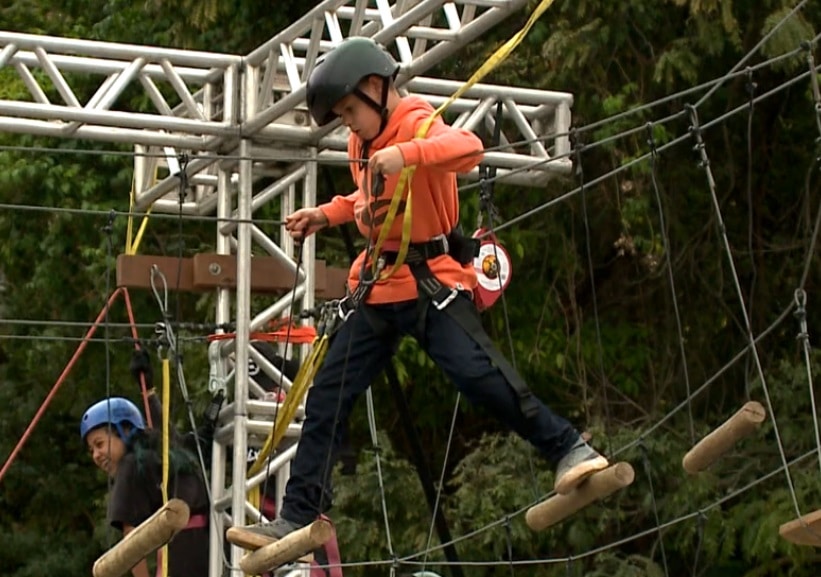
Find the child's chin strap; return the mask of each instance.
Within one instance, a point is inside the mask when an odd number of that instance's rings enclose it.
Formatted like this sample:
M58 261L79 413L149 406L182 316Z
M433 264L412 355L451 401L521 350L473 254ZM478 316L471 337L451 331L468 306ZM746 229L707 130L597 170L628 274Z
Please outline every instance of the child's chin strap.
M378 133L370 140L363 145L363 149L367 150L371 142L379 136L384 130L388 121L388 98L390 83L389 78L383 77L380 103L375 102L372 98L357 87L353 93L361 100L376 111L380 116L380 125Z

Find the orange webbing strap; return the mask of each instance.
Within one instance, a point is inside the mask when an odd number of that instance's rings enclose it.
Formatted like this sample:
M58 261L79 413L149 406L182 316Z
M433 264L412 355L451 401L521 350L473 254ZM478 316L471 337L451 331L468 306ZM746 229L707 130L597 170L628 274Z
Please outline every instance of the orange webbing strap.
M310 326L295 326L288 329L281 329L270 332L251 332L248 339L252 341L283 342L288 342L300 344L308 344L314 342L317 336L315 328ZM224 340L231 340L236 337L236 333L222 333L209 335L206 339L210 342Z

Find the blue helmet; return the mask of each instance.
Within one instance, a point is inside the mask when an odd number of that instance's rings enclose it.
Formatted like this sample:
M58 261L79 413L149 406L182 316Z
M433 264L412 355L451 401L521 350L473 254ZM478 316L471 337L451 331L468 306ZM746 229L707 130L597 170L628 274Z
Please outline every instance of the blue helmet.
M99 401L88 408L81 419L80 428L81 439L85 441L87 435L94 429L109 424L113 426L122 440L127 441L130 435L126 435L122 427L122 423L127 423L135 430L145 430L145 425L142 415L139 410L130 400L119 397L113 397Z

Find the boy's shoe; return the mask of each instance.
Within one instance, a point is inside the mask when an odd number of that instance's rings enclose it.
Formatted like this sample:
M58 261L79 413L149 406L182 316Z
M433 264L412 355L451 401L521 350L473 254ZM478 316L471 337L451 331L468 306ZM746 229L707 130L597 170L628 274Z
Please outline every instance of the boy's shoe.
M282 538L292 532L302 527L281 517L277 517L273 521L240 527L232 527L227 530L226 535L226 539L233 544L246 549L255 550Z
M593 474L610 466L608 460L587 444L581 437L567 454L557 463L554 490L561 495L567 495L575 489L586 479Z

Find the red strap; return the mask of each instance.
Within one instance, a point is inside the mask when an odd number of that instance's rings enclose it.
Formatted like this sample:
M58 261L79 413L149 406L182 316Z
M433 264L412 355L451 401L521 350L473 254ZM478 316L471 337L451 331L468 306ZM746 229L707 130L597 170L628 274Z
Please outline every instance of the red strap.
M190 517L187 525L183 530L202 528L208 527L209 522L209 518L207 514L198 514Z
M267 496L264 496L262 502L262 509L261 511L264 516L272 521L276 516L276 504L274 499Z
M198 514L190 517L187 525L183 530L195 529L200 528L204 528L208 526L209 517L205 514ZM162 577L162 548L159 548L156 553L157 565L155 577Z
M342 567L340 565L341 561L335 529L331 523L332 531L331 538L325 543L324 547L328 561L330 577L343 577ZM325 571L317 566L316 562L314 562L311 571L311 577L326 577ZM330 519L322 514L321 519L330 522Z
M335 530L332 524L332 537L324 546L328 561L330 577L343 577L339 549ZM275 500L266 496L262 500L262 512L265 517L273 520L276 516L276 511ZM321 569L315 560L311 565L310 577L328 577L324 569ZM321 518L330 522L330 519L323 515ZM264 574L267 576L271 574Z
M309 344L313 342L317 336L315 327L310 326L292 326L289 328L281 328L272 332L253 332L249 333L249 339L252 340L272 342L284 342L289 341L292 343ZM224 333L220 334L212 334L205 337L209 342L226 340L230 340L236 338L236 333Z

